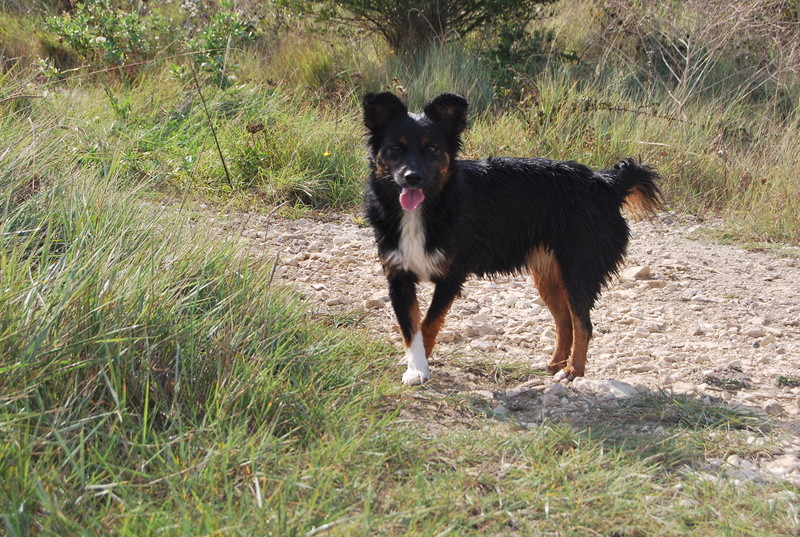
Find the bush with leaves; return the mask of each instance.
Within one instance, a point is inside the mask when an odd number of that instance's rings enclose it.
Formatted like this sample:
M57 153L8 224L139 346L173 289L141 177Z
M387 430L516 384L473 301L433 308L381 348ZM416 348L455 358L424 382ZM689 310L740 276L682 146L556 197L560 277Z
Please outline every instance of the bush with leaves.
M230 49L238 44L252 42L255 37L254 29L243 21L241 15L237 12L232 10L216 13L212 16L208 24L201 28L196 37L187 42L187 49L194 53L193 58L202 71L210 75L214 83L222 88L226 87L231 84L230 71L232 66L230 62ZM222 7L229 7L225 1Z
M454 36L464 36L475 30L512 21L529 21L535 14L537 5L549 3L555 0L463 0L459 2L444 2L436 0L284 0L283 3L305 11L315 11L321 18L345 23L381 35L393 49L406 55L411 56L427 48L433 42L441 43Z
M157 14L141 15L135 10L127 11L116 7L108 0L85 0L78 5L73 13L66 13L46 19L45 26L57 34L61 40L68 45L93 69L116 68L126 77L139 71L141 61L152 59L163 45L159 42L161 35L167 33L168 21Z
M230 58L230 49L242 43L251 42L255 37L255 31L234 8L231 2L224 1L209 12L200 13L200 3L186 0L180 6L179 15L166 7L154 6L146 10L139 10L132 1L129 5L109 0L82 0L73 12L47 18L45 25L78 55L91 69L99 71L111 68L118 71L125 80L136 75L146 63L160 55L190 53L199 69L210 77L215 84L225 88L230 82L230 72L234 66Z

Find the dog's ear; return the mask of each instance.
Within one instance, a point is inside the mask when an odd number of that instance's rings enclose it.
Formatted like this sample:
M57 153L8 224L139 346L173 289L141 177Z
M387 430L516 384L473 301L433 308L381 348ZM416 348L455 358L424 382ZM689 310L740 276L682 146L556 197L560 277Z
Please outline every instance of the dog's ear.
M380 130L399 115L406 115L408 111L407 107L401 102L399 98L392 93L388 92L381 93L369 93L365 95L362 102L364 114L364 125L372 132Z
M425 115L434 120L443 123L450 131L453 135L458 135L466 128L468 112L468 102L462 95L451 93L443 93L432 100L424 109Z

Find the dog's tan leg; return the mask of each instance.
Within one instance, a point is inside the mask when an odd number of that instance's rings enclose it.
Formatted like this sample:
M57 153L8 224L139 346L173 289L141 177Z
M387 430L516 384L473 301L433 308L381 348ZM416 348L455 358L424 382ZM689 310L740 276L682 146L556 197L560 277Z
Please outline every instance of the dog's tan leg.
M567 378L579 377L584 376L589 342L591 335L591 324L587 316L587 320L583 320L571 310L573 331L572 346L569 361L564 371ZM587 322L589 323L587 328Z
M553 353L547 365L548 372L555 373L566 367L573 344L573 320L570 310L568 293L564 283L560 267L552 252L540 247L531 252L528 264L535 284L542 299L546 304L554 319L556 326L556 340Z
M436 342L436 338L443 325L446 316L454 300L461 291L464 280L463 276L450 273L444 281L437 283L434 292L428 311L425 318L422 323L422 330L425 352L429 359Z
M422 325L422 332L425 352L427 357L430 358L435 345L437 336L443 325L445 317L447 312L446 311L432 319L426 318Z

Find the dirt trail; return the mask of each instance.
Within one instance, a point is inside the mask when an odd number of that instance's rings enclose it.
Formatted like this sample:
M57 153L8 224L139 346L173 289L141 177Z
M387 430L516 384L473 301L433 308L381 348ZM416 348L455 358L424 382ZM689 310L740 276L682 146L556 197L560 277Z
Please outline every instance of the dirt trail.
M786 258L698 239L698 222L691 217L665 213L652 222L632 223L632 241L620 278L615 278L592 312L595 334L590 345L586 377L566 385L556 384L541 371L554 342L554 324L531 282L523 277L488 280L470 279L448 317L431 361L432 381L420 388L430 394L471 394L485 399L497 417L512 416L522 423L535 423L585 411L596 401L627 397L635 392L661 389L752 408L786 429L789 437L773 454L781 465L771 469L769 461L740 469L800 482L800 282L800 259L795 249ZM279 278L297 287L315 313L362 312L367 328L395 343L397 358L403 357L402 347L370 229L359 225L349 214L324 220L271 218L251 215L231 215L218 219L227 233L243 237L254 251L272 259L279 255ZM430 297L432 284L422 284L419 295L423 308ZM398 383L405 367L397 364Z

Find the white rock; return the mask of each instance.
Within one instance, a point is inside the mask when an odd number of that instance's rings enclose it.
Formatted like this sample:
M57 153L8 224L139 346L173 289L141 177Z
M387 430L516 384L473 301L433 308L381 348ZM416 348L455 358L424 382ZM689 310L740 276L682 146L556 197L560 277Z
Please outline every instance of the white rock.
M649 363L640 363L638 364L634 364L630 366L625 368L627 370L633 373L644 373L653 371L657 369L657 366Z
M511 398L516 397L524 393L528 393L534 390L532 388L524 387L517 387L506 390L505 396Z
M680 381L682 382L676 382L672 384L672 389L675 393L690 394L697 392L697 388L694 384Z
M643 327L637 327L631 335L635 338L646 338L650 336L650 331L647 329Z
M642 266L632 266L620 271L620 280L625 281L641 280L650 277L652 272L650 265L644 265Z
M494 343L484 340L474 340L471 344L472 348L478 351L483 352L492 352L496 350L496 346Z
M758 342L761 347L765 347L769 345L774 344L776 341L775 335L769 334L759 340Z
M675 380L671 372L666 372L668 373L665 373L659 377L659 384L666 386L671 385Z
M787 454L763 465L768 469L779 468L784 469L787 474L800 469L800 459L794 455Z
M755 338L760 338L766 336L766 329L762 326L751 325L744 328L744 334L750 337Z
M726 460L727 463L735 467L740 467L742 460L739 456L734 454L734 455L729 456Z
M583 389L601 394L605 394L621 398L629 397L635 395L638 391L630 384L617 380L609 379L605 380L595 379L588 379L580 377L573 380L573 385L577 388Z

